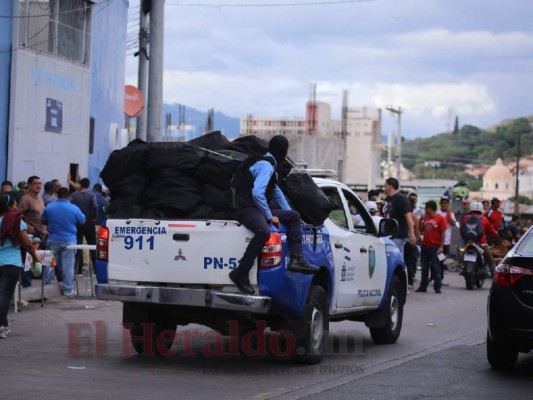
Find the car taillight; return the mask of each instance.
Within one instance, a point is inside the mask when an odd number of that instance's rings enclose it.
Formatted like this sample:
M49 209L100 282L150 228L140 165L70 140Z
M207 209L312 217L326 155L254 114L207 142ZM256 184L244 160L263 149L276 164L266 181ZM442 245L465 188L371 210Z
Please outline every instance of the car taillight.
M278 233L271 233L269 238L262 249L259 259L259 268L264 269L269 268L273 268L281 265L282 258L283 246L281 239L281 235Z
M105 227L101 227L99 230L98 235L96 249L96 258L101 261L108 261L108 253L109 233L109 229Z
M507 264L501 264L496 267L495 271L494 282L501 286L506 287L510 287L514 285L520 278L527 276L533 276L533 271L531 270L518 267Z

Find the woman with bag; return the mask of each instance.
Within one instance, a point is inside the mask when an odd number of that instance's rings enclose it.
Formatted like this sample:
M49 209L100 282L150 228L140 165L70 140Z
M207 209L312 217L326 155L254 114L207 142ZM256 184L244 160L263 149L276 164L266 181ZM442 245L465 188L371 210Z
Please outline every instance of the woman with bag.
M5 339L10 332L10 327L7 318L10 302L13 296L15 288L24 264L22 257L21 248L30 254L33 260L32 269L36 275L42 270L42 266L27 233L27 225L22 219L22 215L16 210L16 202L14 196L7 194L2 194L0 197L0 339Z

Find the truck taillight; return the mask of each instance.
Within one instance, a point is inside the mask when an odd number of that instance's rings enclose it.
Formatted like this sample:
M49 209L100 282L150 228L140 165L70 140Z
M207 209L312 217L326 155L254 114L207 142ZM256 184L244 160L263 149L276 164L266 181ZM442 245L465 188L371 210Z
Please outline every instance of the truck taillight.
M99 230L98 235L96 249L96 258L101 261L108 261L108 253L109 233L109 229L105 227L101 227Z
M507 264L501 264L496 267L495 271L494 282L501 286L506 287L510 287L514 285L520 278L533 275L533 271L531 270L518 267Z
M269 238L262 249L259 259L259 268L262 269L273 268L281 265L282 259L283 245L281 239L281 235L278 233L271 233Z

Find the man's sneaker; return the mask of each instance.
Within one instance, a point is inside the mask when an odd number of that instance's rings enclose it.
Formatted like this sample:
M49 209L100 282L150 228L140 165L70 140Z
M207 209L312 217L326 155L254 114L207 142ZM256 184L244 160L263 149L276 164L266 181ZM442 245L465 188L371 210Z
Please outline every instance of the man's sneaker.
M415 292L418 293L426 293L427 291L427 289L422 287L420 287L416 289Z
M75 293L74 289L73 289L69 291L64 291L64 295L68 297L72 297L76 294Z
M435 293L437 294L441 294L441 292L442 294L441 289L435 289Z
M8 334L10 333L10 329L9 326L0 326L0 339L4 339L7 338Z

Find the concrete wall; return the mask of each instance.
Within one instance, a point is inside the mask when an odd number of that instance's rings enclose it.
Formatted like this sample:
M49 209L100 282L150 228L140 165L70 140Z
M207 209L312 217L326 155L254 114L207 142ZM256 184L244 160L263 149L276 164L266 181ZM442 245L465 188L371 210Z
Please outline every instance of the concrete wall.
M10 79L11 54L12 30L11 19L4 19L0 25L0 179L4 180L6 176L7 164L7 142L9 126L9 101ZM11 1L0 1L0 15L12 15L12 5Z
M87 175L89 132L90 71L88 67L61 60L54 57L19 48L14 54L11 72L10 120L7 177L14 181L24 180L33 175L38 175L45 181L56 177L64 183L71 163L78 164L80 175ZM62 124L61 132L47 131L45 127L46 121L48 98L62 103Z
M90 115L95 121L93 153L89 157L88 176L92 183L101 182L99 175L110 153L113 149L110 144L110 132L116 129L121 129L125 127L124 106L125 58L128 2L124 0L114 0L113 2L99 5L102 9L100 13L97 8L93 15L91 70L91 92Z

